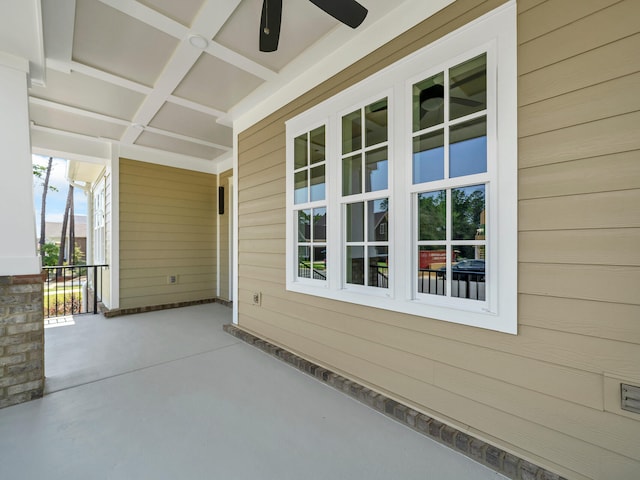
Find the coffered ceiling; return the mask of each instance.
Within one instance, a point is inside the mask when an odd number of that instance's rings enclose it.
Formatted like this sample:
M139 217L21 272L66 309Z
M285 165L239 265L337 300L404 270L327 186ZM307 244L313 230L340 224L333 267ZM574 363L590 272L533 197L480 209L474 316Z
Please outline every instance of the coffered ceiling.
M318 56L318 47L333 36L358 35L356 31L340 23L307 0L283 0L283 14L279 50L272 53L260 53L258 43L262 0L41 0L46 72L39 81L33 81L29 93L32 131L150 148L213 162L228 155L232 148L232 122L237 115L250 108L256 97L255 91L268 84L278 84L290 63L303 58L315 44L314 55ZM361 28L385 15L400 3L383 0L360 0L370 13Z

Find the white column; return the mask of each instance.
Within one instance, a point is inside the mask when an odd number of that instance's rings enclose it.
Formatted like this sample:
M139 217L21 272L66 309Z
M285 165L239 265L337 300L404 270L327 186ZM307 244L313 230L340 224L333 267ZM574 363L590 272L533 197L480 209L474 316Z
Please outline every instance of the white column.
M33 196L33 177L31 153L27 79L28 63L16 60L15 65L9 66L0 61L0 276L38 274L41 270L41 263L36 249L37 245Z

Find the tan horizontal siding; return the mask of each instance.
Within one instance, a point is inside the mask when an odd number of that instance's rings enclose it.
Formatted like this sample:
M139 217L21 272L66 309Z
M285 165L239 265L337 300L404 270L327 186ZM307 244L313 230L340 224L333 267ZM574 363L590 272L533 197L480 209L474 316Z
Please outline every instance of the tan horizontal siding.
M582 53L566 60L520 76L518 86L518 106L526 105L594 85L637 72L637 53L640 49L640 34L636 34Z
M169 167L121 159L120 172L120 308L127 308L215 298L216 293L217 261L216 248L216 176ZM178 284L168 284L169 275L177 275Z
M268 117L239 135L239 323L245 328L314 361L572 479L632 479L640 469L640 419L609 411L602 398L620 395L603 376L630 379L640 383L640 233L640 152L640 98L636 93L640 84L640 2L629 0L518 0L519 296L518 336L510 335L285 291L285 121L502 3L458 0L431 18ZM262 292L262 306L252 305L252 292Z

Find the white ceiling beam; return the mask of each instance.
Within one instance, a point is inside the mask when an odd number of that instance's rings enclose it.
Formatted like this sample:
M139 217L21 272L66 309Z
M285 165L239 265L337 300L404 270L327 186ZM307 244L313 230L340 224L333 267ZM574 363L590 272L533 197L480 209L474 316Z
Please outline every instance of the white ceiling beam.
M248 58L243 56L232 50L212 40L206 50L207 53L220 59L263 80L270 81L278 78L278 73Z
M194 102L190 100L175 96L176 95L170 95L167 99L168 102L173 103L177 105L183 106L192 110L196 111L216 117L225 117L227 114L227 112L216 109Z
M149 126L145 127L145 131L189 142L194 143L213 148L226 151L230 151L231 147L216 143L206 141L165 130Z
M98 0L105 4L125 14L159 30L171 36L180 40L188 34L189 29L178 22L142 4L132 0Z
M146 95L149 95L153 90L153 88L147 86L124 78L80 63L72 60L71 65L71 70L94 78L100 80Z
M90 111L62 104L48 100L34 97L29 97L29 103L33 105L41 106L46 108L53 109L80 116L119 125L126 126L132 125L129 121Z

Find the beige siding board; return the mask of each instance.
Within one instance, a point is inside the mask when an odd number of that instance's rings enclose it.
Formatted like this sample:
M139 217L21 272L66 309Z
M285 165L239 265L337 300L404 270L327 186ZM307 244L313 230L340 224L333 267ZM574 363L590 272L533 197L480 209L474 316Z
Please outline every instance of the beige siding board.
M520 294L519 299L519 307L522 312L519 317L519 324L523 325L612 340L640 344L640 306L636 305L610 303L534 295Z
M280 179L262 184L252 185L245 185L241 182L239 185L239 200L242 202L252 200L256 200L265 197L274 195L285 191L285 178Z
M520 46L518 52L518 60L520 71L526 73L569 58L584 52L638 33L638 19L640 15L640 4L635 0L624 0L608 8L578 20L535 39ZM562 7L565 2L558 2L558 10Z
M201 225L196 224L188 225L184 225L169 223L164 223L160 224L156 223L140 223L133 219L130 221L120 221L121 231L121 240L125 234L125 238L129 235L156 233L169 234L183 234L188 235L201 234L205 235L209 238L211 238L211 232L214 226L210 225L204 230Z
M155 259L161 262L166 258L183 259L189 259L194 260L198 259L205 260L211 260L215 259L215 250L208 248L209 249L195 250L191 249L187 250L159 249L151 250L140 247L133 251L121 249L121 261L126 261L130 259Z
M250 253L243 250L243 263L249 266L253 266L284 269L285 265L285 254L254 253Z
M169 293L176 293L179 289L173 287L180 287L186 291L190 291L193 284L206 284L215 285L215 274L210 273L200 274L178 273L178 284L167 285L166 276L164 278L154 277L121 278L121 284L122 288L140 289L151 288L152 295L158 292L154 287L158 287Z
M547 1L548 0L521 0L517 1L518 13L521 14Z
M285 244L280 240L266 239L249 239L239 241L239 249L244 252L267 253L279 254L284 256L285 252Z
M167 304L194 301L213 298L215 297L215 290L211 289L202 289L204 290L193 291L182 293L175 293L169 294L165 293L154 295L138 295L134 293L130 296L121 299L120 306L123 309L144 306L165 305Z
M266 284L273 283L284 285L285 283L285 269L279 268L266 267L247 265L243 262L239 264L238 270L239 278L241 282L245 279L254 279L262 281Z
M165 180L168 175L177 182L182 183L187 183L196 186L203 186L209 188L215 184L215 180L203 175L199 172L192 171L173 167L164 167L159 165L155 165L150 170L148 164L140 162L121 159L121 172L128 176L135 176L150 180L154 179ZM149 183L153 184L153 180Z
M284 170L286 161L285 150L279 150L281 149L266 154L257 161L240 165L239 167L239 171L242 176L255 174L267 169L277 166L281 166Z
M637 444L629 441L630 438L640 438L640 422L630 422L623 417L614 414L580 406L532 391L447 365L436 363L434 368L435 384L444 389L500 410L504 412L538 424L630 458L640 461L640 450Z
M239 229L239 240L248 239L260 238L269 239L284 239L284 224L279 225L253 226L244 227Z
M273 209L281 209L285 207L286 201L286 196L284 192L278 194L269 196L262 199L258 199L244 202L239 205L239 216L260 212L266 212Z
M527 199L604 192L619 190L636 189L640 188L640 151L630 151L622 153L609 155L522 169L519 173L519 196L520 200Z
M247 175L243 176L243 185L245 188L252 185L258 185L262 183L278 180L280 180L285 173L284 162L282 164L267 168L264 169L251 175ZM284 158L284 153L282 153L282 157Z
M176 227L173 232L163 232L162 237L162 242L208 242L210 245L211 239L211 233L199 231L193 232L186 232ZM151 242L158 241L158 234L157 230L149 231L135 231L129 230L120 234L120 242Z
M561 28L580 19L618 2L620 0L583 0L571 2L570 7L567 9L567 0L550 0L544 2L536 8L527 7L530 8L526 13L519 7L518 38L518 43L521 44Z
M519 108L518 132L520 137L524 137L598 120L626 113L630 113L640 110L640 96L630 93L640 91L640 73L636 73L559 96Z
M514 439L512 444L507 443L506 448L516 453L538 452L545 460L525 455L532 460L542 464L570 478L588 479L578 471L593 472L593 479L632 478L640 466L637 461L593 445L578 439L508 414L491 407L445 390L410 378L380 367L372 368L371 364L333 348L315 342L272 324L260 315L260 319L246 312L240 325L252 331L260 332L280 345L295 345L298 351L304 351L308 359L320 358L320 363L336 369L332 364L349 365L349 376L383 393L389 393L377 385L386 385L394 398L405 401L418 409L437 417L454 417L461 423L469 426L468 430L473 436L476 432L493 431L496 437ZM406 401L410 398L424 399L429 406L416 402Z
M173 205L162 203L156 205L140 202L122 202L120 208L121 215L139 215L143 220L149 215L158 215L187 217L195 221L213 225L214 221L212 217L212 209L202 205L198 208L193 208L189 205L183 205L180 201L176 201Z
M586 195L578 195L527 200L519 201L519 231L538 230L553 230L619 228L640 228L640 209L626 207L640 205L640 190L626 190L624 191L597 193Z
M126 183L126 179L120 183L121 189L121 197L126 201L129 197L133 198L148 197L158 197L166 199L170 199L176 196L183 200L197 202L202 199L203 194L213 195L214 186L210 189L206 190L189 189L186 187L180 189L148 185L140 185L132 182ZM205 202L213 202L213 199L206 199Z
M211 298L215 297L217 260L216 255L216 176L209 174L123 159L120 164L120 307L124 308L162 304ZM178 284L167 285L167 275L179 275Z
M284 225L283 222L285 218L285 213L284 209L279 209L277 210L272 210L268 212L261 212L243 215L239 220L239 228L250 226L267 225Z
M243 289L262 292L262 308L276 315L283 311L294 312L299 319L298 331L307 337L317 339L316 331L320 328L326 331L325 335L347 335L353 338L359 338L400 351L405 351L413 355L481 374L487 370L493 378L596 409L602 409L602 379L600 375L552 364L542 360L525 358L512 354L442 338L408 329L373 321L310 304L303 295L294 296L284 295L281 287L260 284L256 281L243 282ZM432 382L425 377L417 376L420 380Z
M519 267L519 291L523 293L600 301L615 303L640 304L640 267L588 265L548 264L537 264L521 263Z
M277 134L274 131L269 133L275 135L263 143L257 145L241 154L243 161L241 165L239 165L239 172L244 176L247 172L242 170L257 163L258 167L265 157L270 157L275 154L279 154L282 155L285 150L284 127L282 127L282 131ZM283 157L281 161L285 161Z
M638 72L638 57L637 53L640 49L640 33L586 52L572 58L520 76L518 83L518 105L522 106L607 81Z
M625 229L616 229L566 230L538 232L533 231L521 232L519 238L520 261L530 263L583 264L587 262L592 265L640 266L640 228L629 228Z
M637 133L640 122L640 111L553 131L527 137L519 140L519 164L521 168L612 154L640 149L640 137Z

